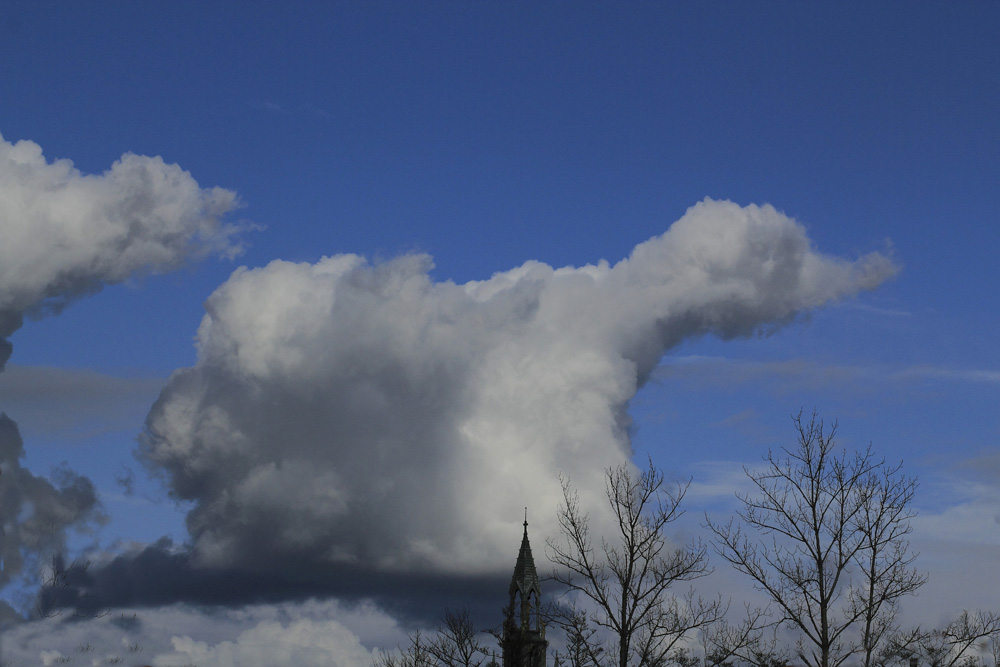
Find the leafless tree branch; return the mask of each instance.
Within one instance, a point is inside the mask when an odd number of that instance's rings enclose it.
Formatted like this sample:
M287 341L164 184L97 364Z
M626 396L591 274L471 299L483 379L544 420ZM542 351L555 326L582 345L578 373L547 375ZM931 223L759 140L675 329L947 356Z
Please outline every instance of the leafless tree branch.
M726 524L707 520L717 553L756 584L776 604L781 622L801 631L798 657L810 667L838 667L856 652L864 653L866 667L871 667L878 648L894 626L897 599L916 591L926 579L910 567L915 557L904 537L910 532L911 503L917 482L898 473L900 469L875 458L870 447L851 456L835 447L836 423L827 429L815 413L805 422L801 413L793 419L797 434L797 447L766 455L764 471L745 469L756 490L751 494L737 494L743 508ZM858 630L859 641L848 632Z
M581 660L578 664L648 667L663 665L680 640L694 630L716 621L726 612L721 600L703 600L692 593L679 597L674 592L675 585L702 577L709 572L707 548L702 543L671 549L664 532L682 513L680 506L688 485L667 486L663 474L652 463L637 475L627 464L606 471L606 497L616 520L617 533L612 539L604 538L597 547L590 536L588 516L580 509L579 499L568 480L562 479L564 499L558 510L562 541L547 541L548 556L557 567L551 578L588 601L594 609L588 613L571 606L555 606L550 615L552 621L564 629ZM605 647L600 640L605 633L614 638L614 643Z

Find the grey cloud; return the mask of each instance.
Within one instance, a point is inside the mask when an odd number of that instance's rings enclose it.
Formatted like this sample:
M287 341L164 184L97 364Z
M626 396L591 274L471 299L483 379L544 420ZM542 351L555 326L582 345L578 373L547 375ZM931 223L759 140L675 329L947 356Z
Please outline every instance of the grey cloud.
M380 572L363 564L345 566L319 563L306 558L290 559L286 568L212 568L199 565L190 550L163 538L156 543L118 555L107 561L70 569L59 587L41 589L35 606L44 616L69 608L82 617L92 617L111 609L129 608L136 609L160 607L182 602L209 608L237 608L252 604L268 604L334 598L347 605L371 601L403 623L417 626L437 619L442 611L458 602L470 605L471 612L485 623L496 622L509 582L509 575L474 575L462 576L431 574L420 575ZM509 551L511 567L516 555L516 543Z
M13 347L11 343L4 338L0 336L0 371L2 371L7 361L11 356ZM15 323L13 319L9 322L4 322L1 314L0 316L0 330L6 330L13 331L20 327L22 321L19 317Z
M852 262L816 253L802 226L771 208L707 200L693 207L664 234L641 244L623 261L557 269L535 261L465 286L430 280L428 256L406 256L373 265L354 255L338 255L310 265L276 261L260 269L240 269L208 299L198 335L198 365L175 372L148 416L140 454L150 467L165 474L172 494L195 505L188 516L193 568L250 571L283 579L330 568L395 576L484 576L506 571L523 506L529 506L535 535L553 534L559 471L572 477L599 526L606 519L598 502L604 469L630 455L627 405L667 351L689 337L711 334L726 338L766 333L821 305L877 286L898 270L892 260L875 252Z
M24 617L12 606L6 600L0 600L0 633L5 632L8 627L19 624L24 621Z
M80 528L101 520L102 516L93 484L86 478L65 470L58 471L53 482L36 476L21 466L20 459L24 457L23 443L15 422L0 412L0 519L3 529L3 539L0 543L0 588L21 575L34 576L42 554L58 551L63 546L67 529Z
M0 135L0 226L4 231L4 241L0 248L0 370L10 356L11 348L6 338L23 325L24 317L40 317L58 312L78 297L101 290L104 285L121 282L140 272L165 272L210 253L233 256L242 250L237 238L242 227L222 222L222 217L238 205L234 192L218 188L202 189L186 171L159 158L125 154L102 175L83 175L67 160L46 161L39 146L31 141L6 142Z

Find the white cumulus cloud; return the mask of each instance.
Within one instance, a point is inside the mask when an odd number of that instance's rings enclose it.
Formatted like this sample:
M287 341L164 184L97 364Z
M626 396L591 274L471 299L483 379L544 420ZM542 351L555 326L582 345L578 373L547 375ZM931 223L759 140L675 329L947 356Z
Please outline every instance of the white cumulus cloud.
M159 656L154 661L154 665L201 664L222 667L269 667L273 665L296 665L304 667L351 667L373 664L373 653L361 645L356 635L337 623L300 619L287 625L274 621L261 623L242 633L233 641L225 641L212 645L203 641L197 641L188 636L176 636L172 638L173 651Z
M390 616L368 603L347 606L333 601L309 601L298 604L254 605L231 609L212 609L181 604L142 609L116 609L105 615L76 617L66 614L10 625L3 629L3 659L13 665L62 664L109 664L171 666L185 665L254 667L332 665L343 667L370 667L380 645L393 646L406 640L406 632Z
M327 256L314 264L276 261L262 268L237 270L208 300L198 336L198 363L174 374L149 415L141 453L152 467L165 472L173 493L195 504L187 519L198 559L204 564L268 570L346 565L384 572L480 573L507 569L525 505L538 535L553 534L560 472L573 478L599 523L603 470L630 454L628 404L667 351L689 337L711 334L726 338L771 331L805 311L879 285L898 270L892 260L876 252L852 261L818 254L801 225L767 205L741 207L730 202L706 200L694 206L664 234L641 244L619 263L556 268L535 261L464 286L430 279L431 258L413 254L374 264L354 255Z
M125 154L101 175L83 174L67 159L48 162L38 144L25 140L11 143L0 137L0 344L0 369L11 352L5 340L22 325L24 315L35 316L60 309L79 296L99 290L106 284L121 282L138 273L167 271L210 253L234 255L242 249L236 237L241 227L222 222L222 217L238 205L236 193L220 188L201 188L188 172L159 158Z

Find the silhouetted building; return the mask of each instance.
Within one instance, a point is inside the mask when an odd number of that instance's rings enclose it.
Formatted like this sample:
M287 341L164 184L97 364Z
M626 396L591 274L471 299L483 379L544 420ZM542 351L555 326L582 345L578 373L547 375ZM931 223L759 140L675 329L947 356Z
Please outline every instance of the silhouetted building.
M532 555L527 533L527 520L525 519L523 537L509 590L509 601L504 622L502 639L503 667L546 667L546 652L548 643L545 638L545 627L541 617L540 586Z

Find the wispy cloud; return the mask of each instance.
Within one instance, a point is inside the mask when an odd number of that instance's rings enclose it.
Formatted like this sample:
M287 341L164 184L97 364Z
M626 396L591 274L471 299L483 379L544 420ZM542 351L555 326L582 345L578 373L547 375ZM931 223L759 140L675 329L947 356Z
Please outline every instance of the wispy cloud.
M0 376L0 403L5 411L17 416L20 427L26 433L69 441L90 437L96 434L126 428L135 429L167 379L152 377L118 377L83 369L73 369L11 365Z
M972 369L957 369L929 366L915 366L895 371L892 375L896 378L905 380L914 379L940 380L978 384L1000 385L1000 370Z
M837 388L851 388L869 391L874 389L873 385L908 384L925 380L935 380L995 385L1000 384L1000 371L989 369L959 369L928 365L896 366L885 364L855 365L831 365L801 358L769 362L738 360L715 356L665 357L653 376L660 380L679 380L690 381L700 386L731 386L752 383L771 383L771 388L784 394L802 389Z
M888 317L901 318L912 317L912 312L895 309L882 308L869 304L856 301L846 301L836 305L840 309L858 310Z
M694 473L688 492L685 499L689 507L705 508L711 512L731 513L736 507L735 493L752 493L753 485L746 473L746 469L754 467L743 462L727 460L728 461L706 461L695 464L692 468Z
M920 513L912 520L913 531L910 537L915 550L920 553L916 566L931 573L930 580L921 592L920 600L925 602L907 614L916 615L919 622L939 625L954 618L960 610L972 608L993 609L996 604L994 587L982 583L995 580L996 564L1000 556L1000 448L993 448L975 457L956 461L923 478L914 506Z

